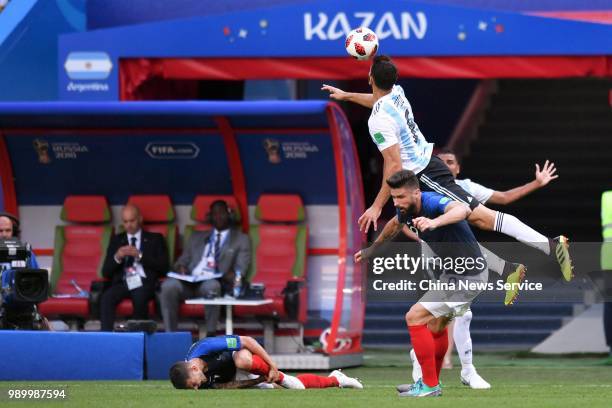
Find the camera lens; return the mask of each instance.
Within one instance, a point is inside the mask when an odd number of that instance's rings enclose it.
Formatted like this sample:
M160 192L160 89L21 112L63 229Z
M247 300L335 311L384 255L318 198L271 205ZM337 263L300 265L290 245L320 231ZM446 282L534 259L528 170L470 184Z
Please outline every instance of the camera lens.
M47 278L45 275L38 272L23 272L17 274L15 281L15 286L18 296L25 301L36 302L42 301L46 299L47 286Z

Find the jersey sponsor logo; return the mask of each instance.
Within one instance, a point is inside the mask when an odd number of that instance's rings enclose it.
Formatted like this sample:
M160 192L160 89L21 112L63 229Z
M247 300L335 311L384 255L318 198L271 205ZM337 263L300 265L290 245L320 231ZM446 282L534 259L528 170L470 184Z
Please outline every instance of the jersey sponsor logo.
M385 139L381 132L376 132L373 136L376 143L379 144L384 143L385 141Z
M232 337L233 338L226 338L227 347L230 349L235 348L237 348L237 339Z

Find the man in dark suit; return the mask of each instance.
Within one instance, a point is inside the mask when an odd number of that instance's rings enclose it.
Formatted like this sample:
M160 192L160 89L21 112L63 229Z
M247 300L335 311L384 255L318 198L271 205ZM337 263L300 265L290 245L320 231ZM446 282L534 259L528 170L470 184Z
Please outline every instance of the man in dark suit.
M122 221L125 232L113 236L109 245L103 267L102 273L105 278L111 280L111 286L102 294L100 307L102 331L112 331L114 323L116 306L124 299L131 297L134 309L133 319L148 319L148 301L154 297L157 279L165 275L169 267L168 253L164 238L161 234L143 231L141 227L142 217L138 208L129 204L122 209Z
M171 278L165 280L162 285L160 299L163 319L166 331L176 331L178 324L178 312L180 303L189 298L198 297L216 297L222 294L222 288L232 288L237 269L244 276L248 268L251 259L250 244L248 236L232 226L232 218L230 209L225 201L219 200L212 203L210 209L211 224L215 228L211 231L193 233L183 253L174 266L174 271L181 274L192 275L199 275L204 281L193 283ZM205 306L207 336L215 336L220 310L220 306Z

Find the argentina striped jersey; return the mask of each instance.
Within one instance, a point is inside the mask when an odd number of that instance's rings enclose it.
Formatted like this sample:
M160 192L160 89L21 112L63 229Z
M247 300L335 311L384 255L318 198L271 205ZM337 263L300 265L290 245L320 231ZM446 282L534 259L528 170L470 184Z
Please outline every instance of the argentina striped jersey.
M370 136L381 152L394 144L399 144L402 167L415 173L421 172L429 163L433 149L433 143L428 143L414 120L413 112L401 86L394 85L391 92L378 100L374 105L368 123Z

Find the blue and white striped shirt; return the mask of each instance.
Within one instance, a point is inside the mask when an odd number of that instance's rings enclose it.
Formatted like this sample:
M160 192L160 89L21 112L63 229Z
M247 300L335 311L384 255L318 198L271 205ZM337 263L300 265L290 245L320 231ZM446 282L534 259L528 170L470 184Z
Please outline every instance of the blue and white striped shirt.
M414 120L413 112L401 86L394 85L391 92L378 100L374 105L368 123L370 135L380 151L399 143L402 167L415 173L421 172L429 163L433 150L433 143L428 143Z

